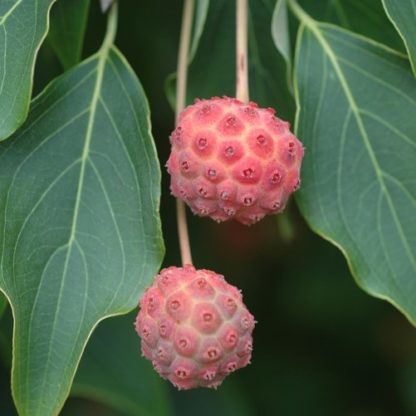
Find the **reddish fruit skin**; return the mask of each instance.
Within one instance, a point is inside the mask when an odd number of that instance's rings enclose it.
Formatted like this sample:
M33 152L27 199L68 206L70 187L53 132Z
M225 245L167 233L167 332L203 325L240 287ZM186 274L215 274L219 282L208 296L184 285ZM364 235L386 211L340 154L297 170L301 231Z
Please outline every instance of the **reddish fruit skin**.
M300 169L304 151L301 142L289 131L289 124L277 118L272 108L262 109L252 102L245 104L236 99L225 97L221 98L216 97L206 100L197 100L180 114L177 126L170 138L172 149L166 166L171 176L171 191L173 195L185 201L196 215L208 216L219 222L232 219L248 225L257 222L267 214L277 213L283 210L291 193L297 190L300 184Z
M135 323L136 329L141 338L142 354L151 361L156 371L164 378L169 380L180 389L190 389L200 387L217 388L228 374L248 364L251 358L252 344L252 333L255 322L253 317L242 302L242 296L239 290L225 281L224 277L209 270L196 270L191 264L184 267L170 267L162 270L156 277L152 286L146 290L140 302L140 310Z

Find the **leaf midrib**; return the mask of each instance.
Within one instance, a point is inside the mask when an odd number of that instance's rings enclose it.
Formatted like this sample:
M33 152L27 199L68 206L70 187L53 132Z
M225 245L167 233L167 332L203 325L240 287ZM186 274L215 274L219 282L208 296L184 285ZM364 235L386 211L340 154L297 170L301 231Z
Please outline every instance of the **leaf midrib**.
M64 247L66 246L66 255L59 292L57 300L56 312L53 319L51 334L55 333L57 322L58 311L62 300L63 288L65 284L68 269L68 265L74 244L77 243L76 238L76 232L78 221L82 194L84 185L86 165L88 161L88 157L90 150L94 125L102 84L105 68L105 63L108 57L109 51L112 45L110 42L105 42L98 54L97 72L96 79L92 96L88 121L84 146L80 161L80 172L74 209L68 242ZM49 368L51 355L51 349L49 343L48 353L45 362L45 369ZM41 390L45 389L46 377L44 377ZM33 310L36 304L34 303Z

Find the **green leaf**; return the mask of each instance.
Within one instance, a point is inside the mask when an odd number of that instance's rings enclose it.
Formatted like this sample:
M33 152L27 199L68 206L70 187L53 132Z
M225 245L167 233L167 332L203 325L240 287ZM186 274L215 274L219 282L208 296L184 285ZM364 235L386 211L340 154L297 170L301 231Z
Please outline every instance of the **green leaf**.
M284 76L286 69L285 61L276 50L274 42L271 33L272 18L275 4L275 0L264 0L259 4L254 4L249 2L249 58L250 98L258 103L261 107L272 107L276 109L278 117L287 120L292 120L294 113L294 101L288 88L286 76Z
M382 0L388 16L393 23L402 38L408 53L415 76L416 74L416 0L402 0L399 2L392 0Z
M127 414L133 416L163 416L171 414L168 393L168 384L154 370L150 362L141 356L140 349L140 340L134 329L135 313L124 316L107 319L99 324L88 345L79 366L72 389L72 395L95 399Z
M64 68L67 69L75 65L80 61L82 50L88 15L90 0L60 0L54 6L51 11L50 22L50 27L48 39L56 54Z
M31 97L33 74L36 56L39 48L48 30L48 15L50 7L55 0L1 0L0 5L0 141L6 139L23 123L27 116Z
M288 16L286 0L278 0L275 7L273 12L272 25L272 36L275 44L277 48L286 61L286 63L290 65L291 59L291 50L289 30L288 23Z
M272 36L276 47L285 60L287 68L286 70L288 86L292 93L292 82L291 78L292 68L292 54L291 47L289 26L287 6L287 0L277 0L273 13L272 22Z
M299 2L305 10L315 19L336 24L344 28L358 33L398 50L402 50L402 43L393 26L390 22L385 13L381 0L303 0Z
M193 58L195 56L204 27L205 24L209 6L209 0L197 0L196 3L194 18L192 39L192 43L190 47L189 58L189 63Z
M372 295L388 300L404 313L412 322L416 322L416 256L416 224L414 215L416 207L416 125L413 118L416 113L416 83L406 59L381 45L331 25L318 23L303 13L295 2L291 1L292 8L304 24L299 33L295 66L295 85L298 107L296 131L307 149L302 170L302 186L297 196L302 213L312 228L342 250L359 285Z
M113 45L115 20L113 15L106 40L98 53L53 81L33 103L27 121L13 137L0 145L0 286L10 300L15 322L14 336L13 395L20 415L40 416L57 414L69 392L75 371L87 341L97 323L105 317L125 313L135 307L143 291L158 270L163 252L159 215L160 171L150 130L148 105L140 84L125 59Z
M203 31L200 37L197 50L189 67L187 90L187 104L191 103L196 98L209 98L213 96L235 96L235 2L226 0L217 0L210 3ZM279 117L287 119L291 118L294 112L294 105L284 76L276 76L276 74L285 74L285 61L276 50L270 30L274 5L274 0L265 0L254 4L250 4L249 17L249 44L250 98L264 107L270 106L277 108ZM167 93L169 101L174 105L175 88L174 77L169 77L167 85Z

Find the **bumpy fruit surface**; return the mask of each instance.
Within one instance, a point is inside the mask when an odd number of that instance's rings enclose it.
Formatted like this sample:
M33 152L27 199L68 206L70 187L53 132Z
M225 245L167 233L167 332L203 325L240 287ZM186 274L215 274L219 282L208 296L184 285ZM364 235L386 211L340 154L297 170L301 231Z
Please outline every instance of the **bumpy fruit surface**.
M298 189L300 182L300 167L304 152L301 142L289 131L289 124L277 118L273 109L261 109L254 103L245 104L235 99L214 97L208 100L198 100L181 113L176 128L170 137L172 148L167 167L171 177L171 191L173 195L185 201L196 215L208 216L219 222L233 218L245 224L253 224L266 215L282 211L291 193Z
M188 265L182 268L172 267L164 269L156 276L154 284L146 291L140 303L140 311L136 320L136 329L142 340L141 345L143 355L151 361L156 371L164 378L168 379L180 389L189 389L199 387L209 387L216 388L228 374L248 364L251 358L252 344L252 331L254 327L254 319L242 302L242 297L239 290L225 281L223 276L208 270L197 270L192 266Z

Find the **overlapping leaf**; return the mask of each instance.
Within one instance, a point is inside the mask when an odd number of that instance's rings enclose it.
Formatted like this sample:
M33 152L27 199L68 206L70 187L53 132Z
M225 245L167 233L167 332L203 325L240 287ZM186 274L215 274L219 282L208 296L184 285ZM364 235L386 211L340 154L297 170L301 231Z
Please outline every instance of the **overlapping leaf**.
M50 24L50 29L48 35L48 39L52 46L61 63L65 69L72 67L80 61L84 39L90 0L59 0L53 7L51 11Z
M394 0L383 0L383 3L389 17L393 22L404 41L412 65L413 71L416 76L416 0L402 0L398 2Z
M27 121L14 136L0 145L0 286L10 299L15 321L14 340L13 394L20 415L41 416L57 414L69 392L73 376L88 338L97 322L107 316L126 312L136 306L142 292L158 269L163 251L158 213L160 172L150 131L148 106L139 82L121 54L112 44L112 30L100 51L56 80L34 101Z
M381 0L299 0L302 7L315 19L336 24L346 29L361 34L398 50L402 50L402 45L400 39L385 13ZM401 0L395 3L401 4Z
M47 32L49 10L54 0L1 0L0 5L0 141L10 136L24 121L27 115L31 96L34 65L37 52Z
M285 59L289 67L290 67L292 55L291 48L289 33L289 29L288 14L286 0L278 0L275 7L273 12L272 27L272 33L273 39L277 48L281 54Z
M299 36L295 69L298 100L297 133L306 148L302 177L303 184L298 194L298 200L303 214L313 229L340 247L346 256L356 280L365 290L378 297L387 299L403 311L412 322L416 321L416 180L416 125L413 118L416 113L416 83L406 59L385 47L330 25L317 23L299 10L295 4L294 9L304 24Z

